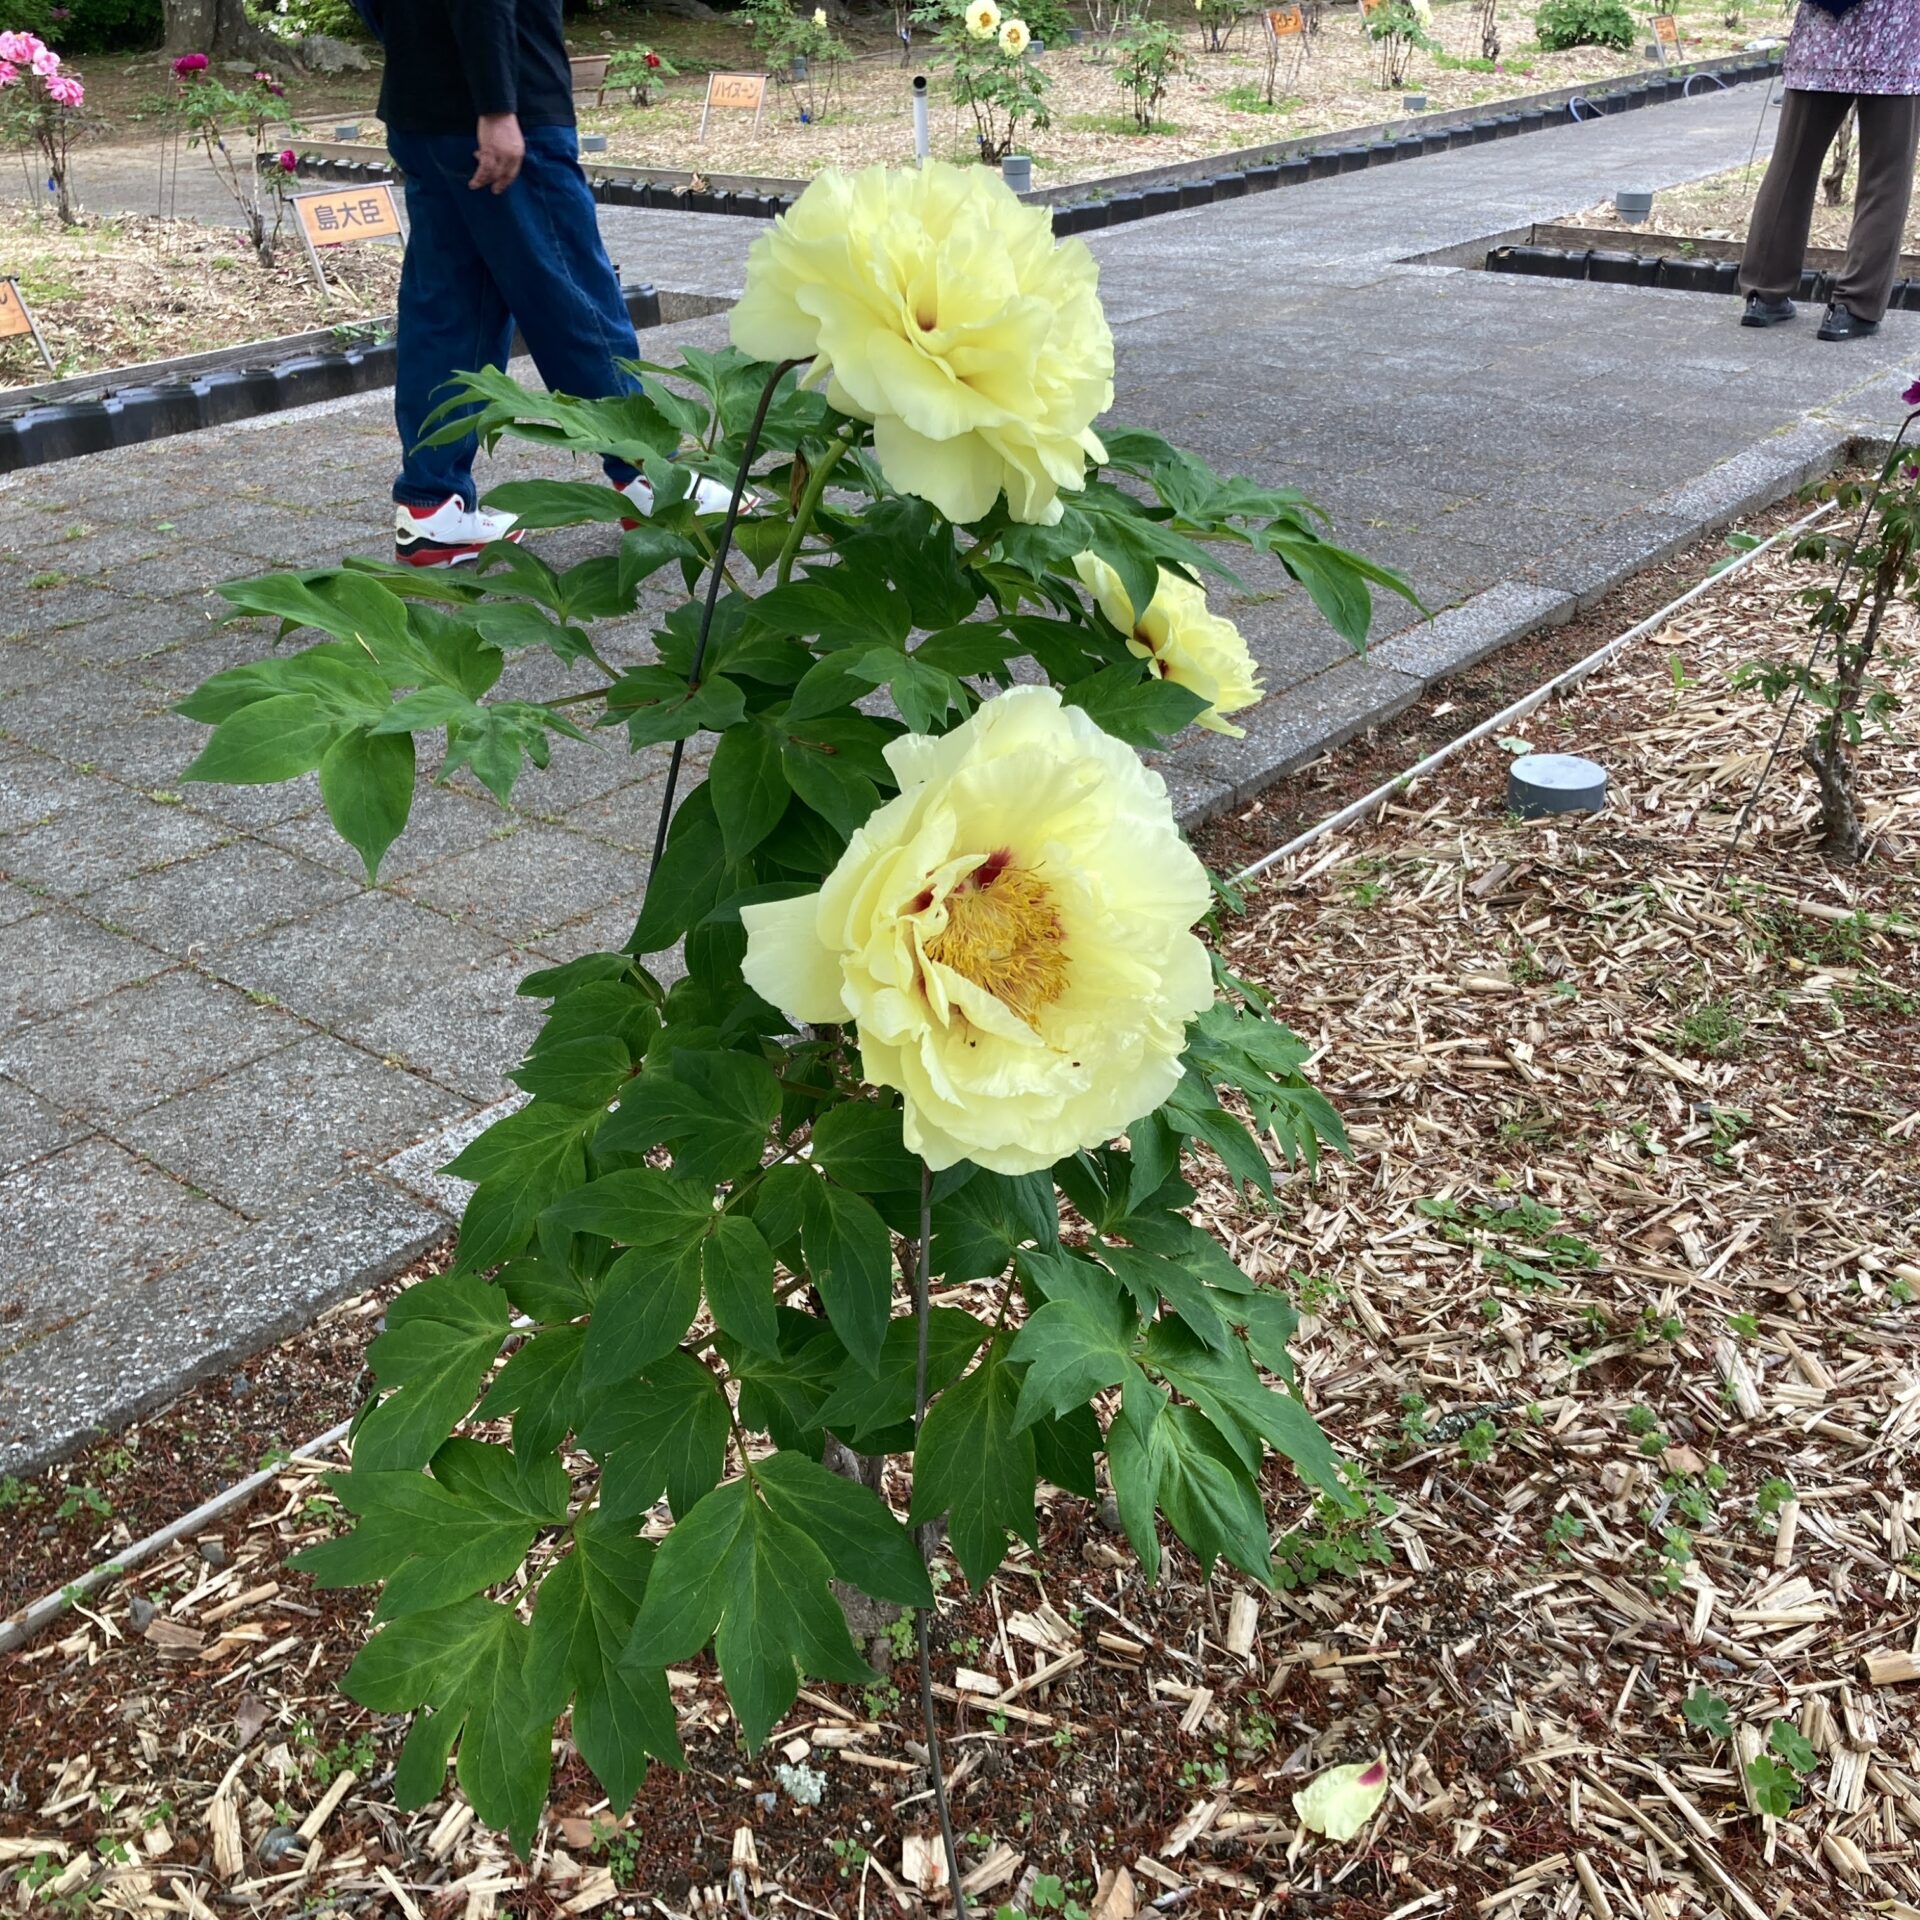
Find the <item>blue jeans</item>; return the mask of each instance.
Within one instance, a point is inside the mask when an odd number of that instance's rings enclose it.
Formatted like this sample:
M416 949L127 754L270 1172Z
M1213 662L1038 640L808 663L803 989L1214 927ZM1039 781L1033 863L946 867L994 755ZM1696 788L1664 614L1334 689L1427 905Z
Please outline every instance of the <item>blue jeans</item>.
M422 425L455 373L507 366L516 322L548 390L591 399L638 392L639 380L616 363L639 356L636 335L598 229L596 209L579 163L576 130L565 125L527 128L522 172L503 195L467 187L475 165L473 134L423 134L389 130L389 152L405 177L409 232L399 295L395 416L404 458L392 495L401 504L432 507L454 494L473 507L475 436L435 446L419 446ZM633 466L609 459L602 464L616 486L634 478Z

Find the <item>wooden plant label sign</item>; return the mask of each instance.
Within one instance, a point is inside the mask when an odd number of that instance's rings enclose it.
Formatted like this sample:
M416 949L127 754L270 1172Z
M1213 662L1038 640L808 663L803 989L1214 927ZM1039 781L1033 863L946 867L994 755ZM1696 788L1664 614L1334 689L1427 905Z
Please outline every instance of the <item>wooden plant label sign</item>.
M1665 14L1657 14L1651 19L1656 43L1664 51L1670 49L1677 50L1681 44L1681 36L1677 17Z
M752 111L756 131L763 107L767 82L765 74L715 73L710 76L698 136L704 140L709 116L713 110Z
M585 93L601 94L606 86L611 57L606 55L572 57L569 62L572 90L576 96Z
M49 370L53 371L54 363L15 279L10 276L0 277L0 338L31 337Z
M343 189L299 194L291 197L306 244L315 249L356 244L368 240L405 238L391 188L384 183Z
M1304 34L1306 29L1305 17L1301 6L1297 4L1267 10L1265 17L1269 33L1275 40Z

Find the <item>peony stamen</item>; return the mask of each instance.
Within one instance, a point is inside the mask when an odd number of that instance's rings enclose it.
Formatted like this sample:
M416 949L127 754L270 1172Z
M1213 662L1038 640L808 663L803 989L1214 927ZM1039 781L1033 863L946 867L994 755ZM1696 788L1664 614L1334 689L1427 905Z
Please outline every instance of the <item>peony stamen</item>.
M1003 850L991 856L947 899L948 925L925 946L928 957L982 988L1031 1026L1042 1009L1059 999L1066 990L1070 969L1064 945L1064 932L1048 886L1034 873L1011 865L1011 854Z

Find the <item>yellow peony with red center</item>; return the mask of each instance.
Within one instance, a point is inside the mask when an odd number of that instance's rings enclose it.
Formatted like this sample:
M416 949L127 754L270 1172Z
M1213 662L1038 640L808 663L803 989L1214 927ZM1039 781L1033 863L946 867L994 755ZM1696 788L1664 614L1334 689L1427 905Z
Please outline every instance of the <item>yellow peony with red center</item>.
M904 736L886 750L902 792L867 820L817 894L743 909L748 984L797 1023L855 1023L866 1080L902 1092L905 1143L936 1171L964 1159L1007 1175L1034 1171L1109 1139L1161 1105L1179 1082L1187 1028L1214 997L1207 953L1192 929L1210 905L1206 873L1179 834L1161 778L1050 688L1018 688L997 697L945 737Z
M1083 488L1087 463L1105 458L1091 424L1112 403L1114 356L1091 254L1078 239L1055 245L1048 209L1027 206L989 169L931 164L921 169L822 173L750 249L745 292L730 317L735 346L761 361L811 360L810 381L824 380L832 406L873 426L875 456L890 486L929 501L956 523L979 520L1004 493L1014 519L1048 525L1062 517L1061 493Z

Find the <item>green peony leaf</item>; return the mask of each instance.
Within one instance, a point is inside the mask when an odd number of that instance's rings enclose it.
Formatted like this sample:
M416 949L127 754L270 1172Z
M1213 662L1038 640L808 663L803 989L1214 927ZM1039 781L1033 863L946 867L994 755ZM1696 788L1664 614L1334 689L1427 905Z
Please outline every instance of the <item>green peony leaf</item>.
M674 1515L683 1516L720 1480L729 1427L726 1401L718 1380L704 1365L686 1354L669 1351L639 1374L597 1394L581 1434L582 1444L604 1464L599 1501L612 1518L624 1519L647 1511L665 1491Z
M755 1479L771 1510L806 1533L823 1550L836 1576L871 1597L913 1607L932 1606L934 1593L912 1538L876 1493L827 1469L802 1453L780 1452L755 1465Z
M858 1685L875 1677L854 1649L843 1615L829 1588L831 1565L822 1550L798 1527L772 1513L743 1478L708 1494L662 1542L625 1652L625 1664L655 1670L697 1654L711 1637L731 1704L750 1749L757 1749L797 1696L802 1673Z
M380 1470L423 1467L471 1407L511 1325L507 1301L497 1288L472 1275L448 1273L423 1280L399 1295L387 1309L386 1330L371 1344L367 1361L384 1396L355 1431L354 1449L357 1468Z
M891 1310L893 1277L893 1239L881 1217L864 1198L824 1181L814 1179L806 1189L801 1234L808 1272L834 1329L853 1359L871 1372L877 1370Z
M978 1366L941 1395L928 1414L914 1459L914 1490L908 1525L918 1528L948 1513L951 1544L970 1582L978 1589L1003 1559L1009 1531L1037 1546L1034 1500L1037 1472L1033 1433L1015 1423L1019 1392L1003 1336L995 1340Z
M575 1521L573 1549L550 1570L540 1585L525 1668L525 1680L536 1711L550 1720L572 1699L574 1742L608 1794L615 1815L626 1811L643 1781L649 1755L680 1766L684 1760L664 1670L625 1665L621 1656L645 1594L655 1549L598 1507Z

